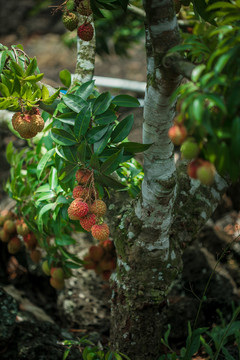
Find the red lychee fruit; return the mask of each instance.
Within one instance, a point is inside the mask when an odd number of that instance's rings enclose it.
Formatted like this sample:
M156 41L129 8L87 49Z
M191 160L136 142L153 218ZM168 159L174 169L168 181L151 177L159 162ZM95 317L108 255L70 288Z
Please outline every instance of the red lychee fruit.
M11 238L11 239L8 244L8 252L11 254L15 254L20 250L21 246L21 242L19 238L18 237L15 237Z
M107 208L107 207L104 201L97 199L99 200L95 200L90 206L89 211L94 214L98 217L101 217L105 215Z
M0 237L1 241L6 242L8 242L10 238L10 234L5 231L3 230L5 229L1 229L0 232Z
M62 268L60 267L53 267L52 269L51 267L50 274L52 278L57 280L60 281L64 280L64 272Z
M199 166L201 165L202 161L201 159L197 159L192 161L188 164L187 168L187 172L188 176L194 179L197 179L197 175L196 173Z
M96 268L96 263L92 260L91 259L89 255L85 256L83 260L84 260L84 265L83 265L85 269L90 270L92 270Z
M108 239L109 235L109 228L107 224L105 223L99 225L97 224L93 225L91 229L92 236L98 240L103 241Z
M89 23L85 23L80 26L79 26L77 31L78 35L78 37L84 41L91 41L93 37L94 31L93 26Z
M42 269L45 274L49 276L50 274L50 270L49 265L47 260L45 260L42 264Z
M112 241L109 239L104 241L101 243L101 246L108 252L112 252L114 249L114 245L113 241Z
M204 185L209 185L213 184L216 171L216 170L213 164L207 161L204 161L198 168L196 172L197 179Z
M27 247L27 249L31 250L35 249L35 248L37 245L37 240L34 234L33 233L29 233L23 237L24 242L26 247Z
M99 262L99 265L103 271L107 271L107 270L111 271L115 269L116 267L116 261L113 259L110 260L104 259Z
M185 139L187 135L187 130L185 126L181 124L175 124L169 129L168 134L169 138L170 138L174 145L181 145Z
M78 169L76 173L75 177L76 175L76 179L78 183L78 184L83 185L87 184L92 174L92 172L90 170L86 169L79 169L79 171Z
M85 231L86 229L86 231L90 232L92 227L96 222L96 218L95 214L88 213L86 216L80 219L80 224Z
M51 286L57 290L62 290L64 287L64 280L58 280L54 278L53 279L51 276L50 281Z
M30 253L30 257L33 262L37 264L38 263L40 262L42 255L41 251L36 249L32 250Z
M96 262L100 261L102 258L104 254L104 249L100 246L96 246L94 245L90 247L89 251L90 259Z
M4 223L3 227L4 231L5 231L10 234L13 234L16 230L16 225L14 221L12 220L6 220Z
M76 199L78 198L85 199L89 197L89 188L84 187L80 185L76 186L73 190L73 198Z
M71 220L81 220L79 219L85 216L86 216L89 210L87 203L82 201L81 199L77 198L71 203L68 209L68 215Z
M190 138L183 142L183 143L181 146L180 150L183 158L186 159L190 160L197 157L198 153L199 153L199 149L198 145L195 140L194 138Z

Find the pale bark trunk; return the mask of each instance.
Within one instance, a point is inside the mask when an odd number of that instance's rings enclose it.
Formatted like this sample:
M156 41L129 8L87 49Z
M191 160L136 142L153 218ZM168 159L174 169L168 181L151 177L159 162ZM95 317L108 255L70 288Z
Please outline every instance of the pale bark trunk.
M162 61L168 50L179 42L179 33L174 9L173 0L146 0L144 4L146 13L147 84L144 110L143 143L154 143L144 154L144 179L142 187L142 193L134 210L130 207L119 215L120 221L118 228L114 234L116 248L118 257L117 272L112 277L111 338L112 348L126 354L133 360L155 360L160 354L159 350L162 336L161 317L161 309L175 278L182 270L181 256L185 241L189 241L210 216L220 199L220 193L226 188L226 183L218 177L215 185L211 188L200 186L199 182L189 180L186 174L186 167L177 171L174 160L173 146L167 134L175 115L174 105L170 101L172 93L180 83L180 77L171 69L163 66ZM195 201L197 206L192 205Z

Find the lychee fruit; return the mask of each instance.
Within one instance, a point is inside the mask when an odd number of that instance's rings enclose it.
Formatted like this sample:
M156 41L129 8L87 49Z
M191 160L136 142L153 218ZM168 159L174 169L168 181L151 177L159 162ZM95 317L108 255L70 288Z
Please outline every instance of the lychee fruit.
M6 220L4 223L3 227L4 231L5 231L10 234L13 234L16 230L16 226L14 221L12 220Z
M0 237L1 241L6 242L8 242L10 238L10 234L8 233L3 229L1 229L0 232Z
M201 159L197 159L192 161L188 164L187 168L187 172L188 176L194 179L197 179L197 175L196 173L199 166L201 165L202 161Z
M186 159L190 160L197 157L198 153L199 153L199 149L198 145L195 140L194 138L190 138L183 142L183 143L181 146L180 150L183 158Z
M115 269L116 268L116 264L115 260L111 259L111 260L104 259L100 261L99 264L99 265L103 271L107 271L107 270L111 271Z
M50 274L52 278L57 280L60 281L64 280L64 272L62 268L60 267L53 267L52 269L51 267Z
M5 221L8 220L12 219L14 215L13 214L13 213L7 210L2 210L0 214L0 226L2 226Z
M91 9L89 0L82 0L79 4L77 8L77 10L81 15L88 16L92 14L92 10Z
M170 138L174 145L181 145L185 139L187 135L187 130L185 126L181 124L175 124L169 129L168 134L169 138Z
M42 269L45 274L49 276L50 274L50 269L48 263L48 262L46 259L42 264Z
M79 185L74 188L73 189L73 198L75 199L80 198L85 199L89 197L89 188L84 187L80 185Z
M81 169L77 170L77 171L75 176L78 183L78 184L83 185L87 184L92 174L92 172L90 170L86 169Z
M31 250L35 249L35 248L37 245L37 240L34 234L33 233L29 233L23 237L24 242L26 247L27 247L27 249Z
M26 223L25 224L23 220L20 220L16 222L16 230L18 234L22 236L26 236L29 232L29 229Z
M80 26L79 26L77 31L78 35L78 37L84 41L91 41L93 37L94 31L93 26L89 23L85 23Z
M81 220L79 219L85 216L86 216L89 210L87 203L82 201L81 199L77 198L71 203L68 209L68 215L71 220Z
M80 219L80 224L84 230L85 230L89 232L90 232L92 227L96 222L96 218L95 214L90 213L89 212L86 216Z
M101 243L101 246L108 252L112 252L114 249L114 245L113 241L112 241L109 239L104 241Z
M70 31L72 31L76 29L78 25L78 19L77 15L71 12L67 12L69 13L64 14L62 18L62 21L65 27Z
M14 129L19 133L22 138L28 139L33 137L44 128L44 121L42 117L40 115L36 114L31 115L31 111L27 112L23 112L25 113L18 112L13 115L12 120L12 124Z
M39 263L41 259L42 255L41 251L36 249L35 249L30 252L30 256L31 260L35 263Z
M105 215L107 208L107 207L104 201L98 199L94 201L90 206L89 211L94 214L98 217L101 217Z
M102 258L104 254L104 249L100 246L96 246L94 245L90 247L89 251L90 259L96 262L100 261Z
M97 224L93 225L91 229L92 236L98 240L101 241L107 240L109 236L109 228L107 224L105 223L99 225Z
M196 172L197 179L204 185L209 185L213 184L216 171L214 165L211 163L207 161L204 161L201 166L199 166Z
M86 256L85 256L83 260L84 260L84 265L83 263L84 268L88 270L92 270L96 268L96 263L91 259L89 255L88 255Z
M21 246L21 242L19 238L18 237L15 237L11 238L11 239L8 244L8 252L11 254L15 254L20 250Z
M75 6L75 4L74 0L68 0L66 4L66 8L70 11L73 11Z
M52 277L51 276L50 281L51 286L57 290L62 290L64 287L64 280L58 280Z

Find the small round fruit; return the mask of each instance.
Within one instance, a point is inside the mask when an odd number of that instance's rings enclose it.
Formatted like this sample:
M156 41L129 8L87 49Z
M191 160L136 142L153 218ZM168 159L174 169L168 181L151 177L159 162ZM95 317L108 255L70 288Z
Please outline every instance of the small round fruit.
M15 237L11 239L8 244L8 252L11 254L15 254L20 250L21 246L21 242L19 238L17 237Z
M89 232L90 232L93 225L95 225L96 221L96 217L95 214L88 213L86 216L80 219L80 224L84 230L85 230Z
M51 276L50 281L51 286L57 290L62 290L64 287L64 280L58 280L52 277Z
M71 220L80 220L81 218L86 216L89 210L87 203L82 201L80 198L77 198L71 203L68 209L68 215Z
M180 150L183 158L186 159L190 160L197 157L198 153L199 153L199 149L198 145L193 138L190 138L183 142L183 143L181 146Z
M82 185L86 185L89 181L92 175L92 172L90 170L86 169L81 169L77 170L75 177L76 175L76 179L78 183L78 184Z
M13 234L16 230L16 226L14 221L12 220L6 220L4 223L3 227L4 231L5 231L9 234Z
M53 267L55 268L51 268L50 273L52 278L60 281L64 280L64 272L62 268L60 267Z
M48 264L48 262L46 259L42 264L42 269L45 274L49 276L50 274L50 268Z
M187 135L187 130L185 126L181 124L175 124L169 129L168 134L169 138L170 138L174 145L181 145L185 139Z
M107 207L104 201L97 199L99 200L95 200L90 206L89 211L94 214L98 217L100 217L104 216L107 210Z
M86 255L83 260L84 260L84 264L83 265L85 269L89 270L93 270L95 269L97 264L91 259L89 255Z
M30 253L30 257L33 262L37 264L38 263L40 262L42 255L41 251L40 251L36 249L32 250Z
M35 249L35 248L37 245L37 240L34 234L33 233L29 233L23 237L24 242L26 247L27 247L27 249L31 250Z
M213 164L207 161L203 161L205 162L200 166L198 168L196 172L197 179L204 185L209 185L213 184L216 170Z
M1 229L0 232L0 238L2 242L8 242L10 238L10 234L8 233L3 229Z
M77 33L79 38L84 41L91 41L93 37L94 33L94 31L93 26L89 23L85 23L78 27Z
M109 237L109 228L107 224L105 223L99 225L97 224L93 225L93 227L91 229L92 236L98 240L101 241L107 240Z
M97 262L101 260L104 254L104 249L100 246L96 246L94 245L90 247L89 252L90 259L94 261L95 262Z

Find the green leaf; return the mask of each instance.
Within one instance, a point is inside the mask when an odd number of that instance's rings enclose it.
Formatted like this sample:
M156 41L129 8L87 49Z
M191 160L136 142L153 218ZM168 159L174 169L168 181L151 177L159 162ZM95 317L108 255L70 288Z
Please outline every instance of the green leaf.
M7 161L11 164L12 159L14 154L14 149L12 141L10 141L7 146L6 151L6 155Z
M60 89L58 89L55 93L48 98L44 100L43 99L43 103L47 105L51 105L54 101L55 100L58 98L60 91Z
M122 161L123 149L120 150L108 158L101 166L101 167L100 171L106 175L108 175L115 171L118 167L119 165Z
M114 98L112 101L113 104L117 106L128 107L139 107L140 105L139 101L135 98L131 96L127 95L119 95L115 97Z
M60 236L57 236L55 239L55 241L56 245L61 246L65 246L72 245L76 244L76 240L74 240L71 236L64 234Z
M98 125L102 125L109 124L116 121L114 120L117 120L117 117L114 111L110 109L108 109L103 113L99 115L96 116L94 120Z
M94 88L95 82L96 81L92 80L87 82L86 82L81 85L78 89L75 94L81 97L82 99L87 100L87 99L92 92Z
M43 225L42 216L47 212L54 207L54 203L50 203L52 204L47 204L41 208L41 209L38 216L37 222L39 231L42 233L43 229Z
M89 162L90 167L96 170L99 170L100 168L100 164L98 156L96 153L93 153L90 159L90 164Z
M55 149L52 149L50 150L46 153L45 153L38 164L37 168L37 172L36 173L39 180L41 176L43 171L47 164L48 160L52 157L55 152Z
M42 96L42 98L43 102L49 98L49 92L46 86L44 85L43 85L41 90Z
M118 148L122 148L123 147L126 152L135 153L139 153L144 151L148 149L153 144L143 144L135 142L124 142L120 144L119 143Z
M0 91L2 95L2 96L7 97L10 95L9 89L8 88L5 84L1 83L0 84Z
M85 135L88 129L90 123L91 117L91 115L89 107L84 107L77 116L76 119L74 127L74 133L77 139L80 140L81 137Z
M57 169L53 167L51 167L51 169L49 177L49 182L50 188L51 190L55 190L58 184L58 178Z
M31 75L23 78L25 79L22 80L32 82L37 82L41 80L42 80L42 79L44 75L42 72L41 74L33 75Z
M65 146L71 145L75 145L77 142L73 135L66 131L62 129L54 128L51 131L51 136L54 141L58 144Z
M196 66L193 70L191 74L191 78L193 82L197 82L201 75L204 70L205 70L206 66L205 64L201 64L201 65Z
M108 129L104 136L98 141L94 143L94 152L96 152L98 154L102 153L102 152L105 148L108 142L111 137L112 132L114 125L110 125L108 128Z
M1 51L0 54L0 73L2 73L2 71L5 65L5 63L7 56L7 52L5 51Z
M123 141L129 134L132 128L134 121L133 115L131 114L124 119L117 125L112 134L111 139L113 143L117 143Z
M25 77L27 77L34 74L35 71L37 67L37 61L35 57L30 61L30 63L27 68L25 72Z
M109 126L104 126L105 125L101 126L97 126L89 130L86 135L87 140L89 144L92 144L99 141L107 132L109 128Z
M97 175L96 176L96 181L105 186L110 187L114 189L119 190L127 189L126 185L125 185L117 180L110 176L105 175L101 174Z
M74 125L76 120L76 113L74 112L67 112L69 113L64 113L60 115L58 115L56 119L60 120L62 122L70 125Z
M106 93L103 93L95 99L95 100L93 104L93 114L95 115L99 115L105 112L109 107L111 103L112 99L111 94L108 92L104 92Z
M87 107L88 105L88 103L83 99L79 96L71 94L69 94L64 96L63 95L62 99L67 106L72 110L77 113L79 113L82 109L83 107Z
M24 75L24 71L21 66L14 61L11 61L10 63L10 67L12 71L21 77L25 76Z
M75 163L73 164L78 163L77 156L77 151L76 146L72 146L68 147L63 147L62 150L64 154L68 161L73 163Z
M67 69L63 69L65 70L60 71L59 75L60 79L64 86L68 87L66 88L70 87L71 83L71 74Z
M77 155L79 159L79 160L81 163L85 163L86 155L86 150L87 146L86 141L82 141L80 145L77 150Z
M217 106L224 114L227 114L227 110L226 106L221 98L216 94L209 94L209 92L206 96L207 99L210 99L213 104L213 106Z
M231 146L232 153L237 157L239 158L240 156L240 117L238 116L233 120L231 132L232 137Z

